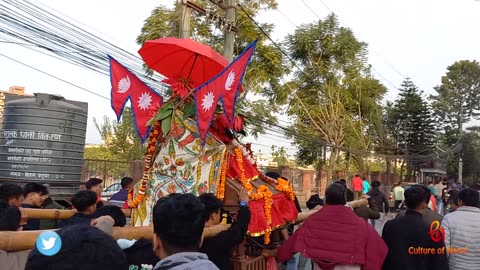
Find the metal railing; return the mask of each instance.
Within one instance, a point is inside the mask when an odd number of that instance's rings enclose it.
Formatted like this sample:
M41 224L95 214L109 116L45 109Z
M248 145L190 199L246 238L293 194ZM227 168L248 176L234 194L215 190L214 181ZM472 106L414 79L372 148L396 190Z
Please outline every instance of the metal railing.
M120 181L122 177L128 176L138 181L141 178L137 178L142 175L143 165L142 161L134 161L128 162L122 161L100 160L89 159L85 159L82 169L82 181L84 182L93 177L96 177L104 180L104 186L107 187L110 185Z

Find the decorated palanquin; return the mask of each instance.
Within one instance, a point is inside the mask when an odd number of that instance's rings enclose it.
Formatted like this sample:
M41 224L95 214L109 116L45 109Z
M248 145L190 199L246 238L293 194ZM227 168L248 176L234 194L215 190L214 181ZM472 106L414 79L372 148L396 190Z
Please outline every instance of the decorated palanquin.
M259 172L249 145L242 145L236 137L245 133L243 116L237 115L235 106L239 93L243 91L241 85L248 64L253 54L257 41L253 42L231 63L208 46L197 43L189 39L165 38L146 42L139 51L147 66L168 78L162 81L170 86L172 95L165 103L160 99L152 99L147 86L142 84L138 79L130 80L128 76L135 77L124 68L112 73L118 78L118 86L112 83L112 107L119 116L128 97L138 107L134 118L141 139L145 139L149 127L143 177L129 194L127 204L132 210L132 226L146 226L151 224L153 207L159 199L173 193L190 193L196 195L208 192L213 193L224 202L226 207L238 206L238 191L243 188L247 189L250 199L251 221L247 232L254 237L264 235L264 242L269 244L272 231L294 221L298 215L294 201L295 196L291 186L286 180L269 178ZM153 109L155 100L159 106L159 110ZM129 88L134 81L136 87Z
M143 191L145 198L137 205L132 217L133 226L145 226L151 224L152 210L154 205L157 200L171 193L190 193L197 195L207 192L216 192L217 183L221 172L221 165L225 156L226 146L212 135L208 135L206 142L202 150L202 143L198 133L195 121L191 119L187 119L183 120L180 112L176 111L173 115L172 118L169 136L163 137L161 129L161 122L156 122L151 130L148 143L150 148L150 152L155 154L154 158L149 158L146 162L144 177L148 181L142 181L138 187L137 195ZM148 156L152 155L147 153Z
M163 136L162 127L162 121L155 122L150 132L148 140L148 148L145 160L144 177L136 186L133 192L129 194L129 204L133 209L131 223L135 226L146 226L151 224L152 210L157 200L172 193L191 193L195 195L199 195L206 192L213 193L228 205L238 205L237 191L243 187L249 191L250 199L251 220L248 230L249 234L253 236L265 235L265 242L269 243L269 238L272 231L296 220L298 214L294 202L294 193L288 182L282 179L272 179L260 173L256 166L250 146L243 145L233 138L221 133L224 115L217 115L203 146L195 120L186 117L178 110L172 114L168 136ZM216 137L223 137L223 141Z

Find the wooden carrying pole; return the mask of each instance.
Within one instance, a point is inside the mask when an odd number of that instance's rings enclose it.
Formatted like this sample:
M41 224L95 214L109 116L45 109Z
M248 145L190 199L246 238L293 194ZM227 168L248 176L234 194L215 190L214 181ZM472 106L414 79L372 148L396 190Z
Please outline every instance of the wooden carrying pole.
M0 250L10 252L31 249L35 244L36 240L41 233L46 230L39 230L37 231L4 231L0 232ZM113 238L117 240L120 239L137 239L144 238L149 240L153 240L153 227L149 226L142 227L114 227L113 234ZM221 224L214 226L205 228L204 233L204 237L207 238L211 237L229 228L231 226Z
M313 209L306 212L303 212L299 213L297 218L294 224L298 224L301 223L307 219L307 218L321 209L321 207L318 209ZM368 205L368 200L364 199L362 199L353 201L347 203L347 205L352 207L353 208L359 207L361 206Z
M65 210L49 209L45 209L23 208L19 208L22 212L22 214L26 215L27 218L34 219L46 219L63 220L67 219L73 216L78 211L74 210Z
M32 249L35 244L37 237L42 231L21 231L17 232L7 231L0 232L0 249L8 252ZM153 237L153 227L149 226L143 227L114 227L113 234L113 239L138 239L143 238L151 240ZM67 219L77 212L73 210L40 209L22 208L22 210L29 218L52 219ZM227 229L230 226L221 224L214 226L205 228L204 233L205 238L211 237ZM294 222L297 224L302 222L319 210L309 210L311 211L299 213L297 220ZM369 204L366 199L362 199L346 203L353 208Z

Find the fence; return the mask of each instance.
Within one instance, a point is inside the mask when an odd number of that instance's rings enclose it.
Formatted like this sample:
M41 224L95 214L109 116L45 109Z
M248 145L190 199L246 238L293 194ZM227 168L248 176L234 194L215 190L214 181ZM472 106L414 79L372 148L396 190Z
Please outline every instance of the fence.
M104 186L107 187L112 184L120 181L120 179L126 176L132 177L135 181L139 181L141 179L143 170L143 161L130 161L132 162L119 161L101 160L85 159L82 169L82 181L86 182L89 178L96 177L104 180Z

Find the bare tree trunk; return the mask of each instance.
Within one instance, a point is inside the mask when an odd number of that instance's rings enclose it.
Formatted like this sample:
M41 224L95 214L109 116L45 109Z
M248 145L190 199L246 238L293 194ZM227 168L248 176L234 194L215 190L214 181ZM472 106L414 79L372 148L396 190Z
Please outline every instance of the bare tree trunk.
M410 180L412 176L412 167L410 163L410 162L407 161L407 175L406 180L409 181L410 181Z
M398 175L399 174L398 171L398 160L399 159L395 158L394 163L394 173Z
M385 161L386 163L386 185L390 185L392 184L391 182L392 166L391 160L388 158L387 157Z
M402 162L402 163L400 167L400 181L403 181L403 174L405 163L403 159Z
M327 181L326 186L327 186L331 183L333 179L334 171L336 163L337 156L338 154L338 150L336 149L331 148L331 150L328 167L327 176Z
M345 177L346 179L350 178L350 172L351 160L352 158L349 154L348 159L346 164L346 168Z

